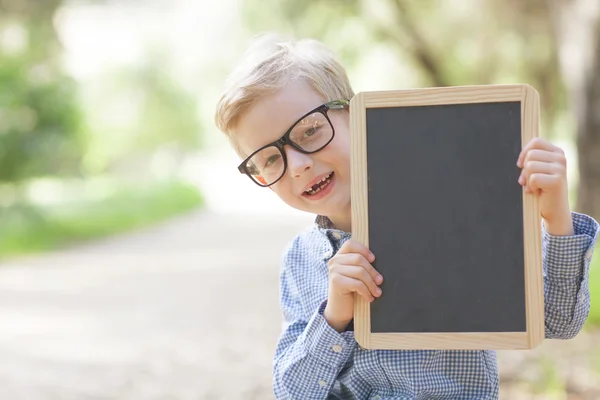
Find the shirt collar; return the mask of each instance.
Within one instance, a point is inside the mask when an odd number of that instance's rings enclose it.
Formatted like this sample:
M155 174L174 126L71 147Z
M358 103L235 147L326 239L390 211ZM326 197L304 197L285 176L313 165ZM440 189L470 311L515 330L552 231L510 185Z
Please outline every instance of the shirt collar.
M329 218L325 216L320 215L315 218L315 225L318 230L327 238L327 243L328 245L325 253L324 254L324 259L327 260L333 256L336 251L340 248L342 243L346 240L351 237L351 233L335 228L334 224Z
M332 222L328 217L320 215L318 215L315 220L315 223L318 228L325 229L334 229L334 226Z
M315 220L315 226L324 233L328 236L333 235L336 240L347 237L351 237L351 232L347 232L340 229L336 228L331 220L327 216L318 215Z

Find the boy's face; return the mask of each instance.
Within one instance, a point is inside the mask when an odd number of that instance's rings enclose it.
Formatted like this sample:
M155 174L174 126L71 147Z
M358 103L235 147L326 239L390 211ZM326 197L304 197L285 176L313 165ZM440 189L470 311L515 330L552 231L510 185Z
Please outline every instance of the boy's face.
M304 154L287 144L284 148L287 160L287 169L283 177L270 188L287 204L300 210L329 217L338 228L349 230L350 218L350 139L348 113L343 110L329 110L327 114L335 130L334 138L326 147L316 153ZM265 145L278 140L297 120L308 112L323 104L325 100L308 84L302 81L292 81L278 92L261 100L240 118L234 134L241 152L246 156ZM306 190L328 176L330 181L327 185L321 184L319 192L306 193Z

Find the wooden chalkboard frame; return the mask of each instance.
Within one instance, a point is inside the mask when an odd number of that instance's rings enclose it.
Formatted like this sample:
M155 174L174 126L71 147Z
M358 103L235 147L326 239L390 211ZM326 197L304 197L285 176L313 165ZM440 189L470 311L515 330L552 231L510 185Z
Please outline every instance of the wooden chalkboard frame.
M535 89L525 84L510 85L489 85L364 92L358 93L350 102L351 147L351 168L352 238L369 247L368 184L367 133L367 108L426 106L480 103L521 102L521 126L522 146L539 135L539 95ZM370 304L359 295L355 295L354 331L356 341L366 349L532 349L541 343L544 338L544 306L541 249L541 219L536 198L523 192L523 213L526 332L506 332L400 333L396 332L382 333L371 333Z

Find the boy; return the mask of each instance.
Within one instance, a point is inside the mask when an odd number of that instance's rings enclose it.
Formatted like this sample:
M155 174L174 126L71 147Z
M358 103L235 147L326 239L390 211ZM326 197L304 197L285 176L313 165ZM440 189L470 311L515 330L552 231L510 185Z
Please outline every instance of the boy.
M257 40L247 52L243 62L231 76L230 84L217 105L216 124L227 136L243 160L238 169L261 187L268 187L290 206L317 215L314 226L299 234L286 250L280 277L280 301L285 324L275 352L273 381L275 397L279 399L497 399L499 383L495 351L386 351L362 349L354 340L352 328L354 292L371 301L383 295L380 286L384 278L371 266L376 256L351 238L349 101L354 95L344 69L321 43L310 40L294 42L267 35ZM589 309L588 271L593 247L598 235L598 224L588 216L571 212L568 201L565 156L561 149L542 139L535 139L526 145L516 162L522 171L518 181L529 195L538 196L543 222L543 261L545 292L545 321L547 338L570 339L578 333L586 320Z

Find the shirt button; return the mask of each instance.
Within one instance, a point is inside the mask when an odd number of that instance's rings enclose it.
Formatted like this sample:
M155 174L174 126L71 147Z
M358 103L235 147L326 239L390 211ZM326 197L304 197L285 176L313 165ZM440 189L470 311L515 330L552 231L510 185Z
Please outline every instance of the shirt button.
M593 247L591 248L586 252L585 257L585 258L587 261L591 260L593 253L594 248Z
M320 380L319 383L319 384L321 387L325 387L327 384L324 380Z
M332 350L337 353L341 353L343 348L341 347L343 346L338 345L334 345L333 347L332 345Z
M381 398L381 396L377 395L372 398L374 400L380 400Z
M338 231L334 231L333 230L332 235L336 240L340 240L341 239L341 235Z

